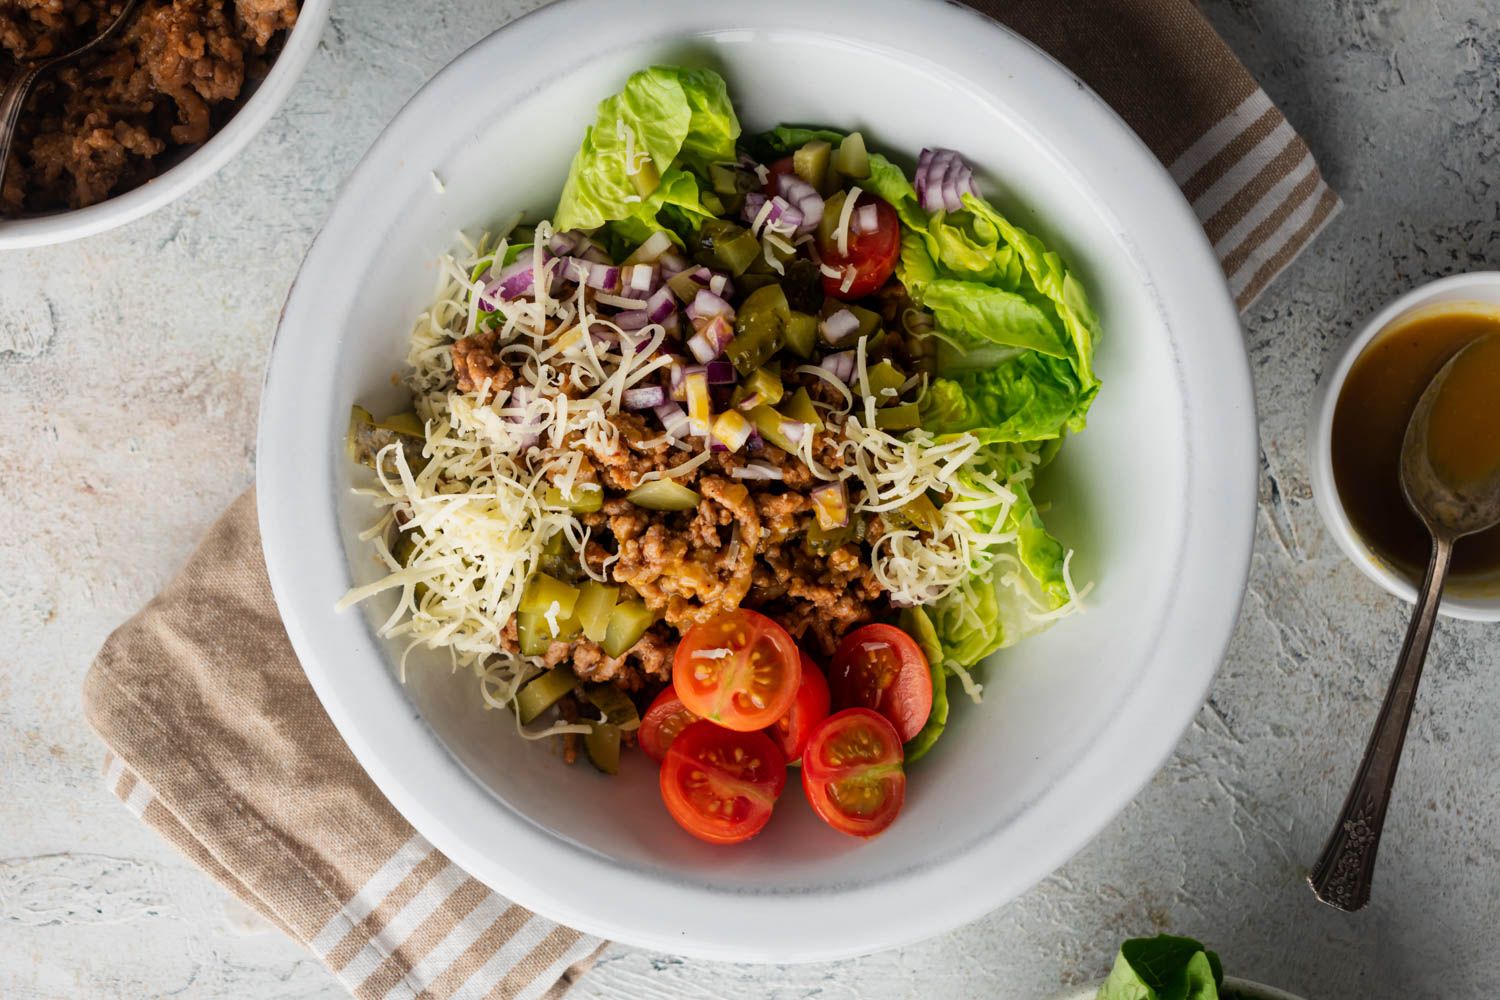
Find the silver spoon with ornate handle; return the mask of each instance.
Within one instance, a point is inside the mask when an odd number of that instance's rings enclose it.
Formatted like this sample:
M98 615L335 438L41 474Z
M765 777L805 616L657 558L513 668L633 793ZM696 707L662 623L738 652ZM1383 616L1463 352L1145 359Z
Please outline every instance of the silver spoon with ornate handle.
M1317 899L1343 910L1356 911L1368 903L1379 841L1422 670L1456 540L1500 524L1500 467L1488 476L1459 489L1440 478L1431 461L1429 439L1433 410L1451 373L1490 338L1482 338L1460 351L1438 372L1419 399L1404 436L1400 462L1401 485L1408 504L1426 526L1432 538L1431 556L1398 663L1355 779L1333 831L1308 879Z
M140 0L125 0L117 16L97 35L85 44L66 53L29 66L19 67L16 74L8 83L0 100L0 183L4 177L22 108L30 89L41 76L60 65L80 57L98 48L119 32Z

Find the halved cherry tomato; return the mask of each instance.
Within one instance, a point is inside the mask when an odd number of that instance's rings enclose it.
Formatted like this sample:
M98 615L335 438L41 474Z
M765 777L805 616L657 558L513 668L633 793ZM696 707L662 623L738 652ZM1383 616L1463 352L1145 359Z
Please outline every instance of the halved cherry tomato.
M783 175L795 174L794 156L789 155L770 164L768 168L768 176L762 190L767 197L772 197L779 194L778 185L778 178Z
M746 841L764 828L786 783L785 758L772 740L762 732L733 732L703 720L685 727L669 747L660 774L661 795L670 814L685 830L702 840L720 845Z
M653 760L659 762L663 761L670 746L683 729L698 720L697 716L686 708L676 694L674 688L669 686L659 693L642 717L637 737L640 747Z
M903 806L906 783L902 742L887 718L866 708L852 708L833 714L814 730L803 756L802 769L804 790L815 813L837 831L860 837L871 837L888 828Z
M912 738L924 727L931 712L933 697L931 674L927 660L914 640L899 628L882 624L865 625L844 637L836 651L828 674L834 709L861 707L873 709L891 721L903 742Z
M739 609L692 627L682 638L674 654L673 685L683 705L693 713L734 731L749 732L766 728L787 713L795 699L800 681L800 651L784 628L757 612Z
M857 214L863 206L873 204L876 209L877 227L872 231L855 233L852 217L847 240L847 253L839 253L837 241L831 238L819 240L818 249L824 264L842 271L849 266L855 268L855 276L847 289L843 287L844 276L834 277L825 273L822 278L824 292L829 297L847 301L863 298L882 286L891 276L900 253L900 222L896 211L885 201L862 191L852 211Z
M800 759L813 729L828 716L830 705L829 685L821 671L804 652L801 656L801 680L791 710L765 731L778 744L791 764Z

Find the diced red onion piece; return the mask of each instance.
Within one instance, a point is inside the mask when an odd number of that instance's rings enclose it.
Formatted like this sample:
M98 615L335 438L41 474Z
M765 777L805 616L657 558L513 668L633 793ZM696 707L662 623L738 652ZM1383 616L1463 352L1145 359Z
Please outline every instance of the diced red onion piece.
M622 310L608 318L620 329L626 331L636 331L642 329L650 322L649 315L649 309L633 309L629 310Z
M548 249L557 256L566 256L572 254L579 249L579 243L583 236L575 231L553 233L549 240Z
M517 299L531 292L535 287L534 253L524 253L519 259L502 269L493 281L482 291L480 304L482 308L493 309L493 305L487 305L486 300L492 300L497 295L501 300L509 301Z
M751 225L755 223L767 200L766 196L760 192L751 192L746 195L741 214L742 220Z
M622 274L626 276L624 280L624 287L628 289L628 293L641 297L645 297L655 290L658 284L658 269L652 264L637 264L623 270Z
M780 431L793 445L800 444L808 430L810 425L799 421L783 418L780 424Z
M687 340L686 345L695 358L701 363L707 364L719 356L719 350L700 332L695 334Z
M668 401L653 408L653 411L663 425L665 431L674 438L680 438L686 436L689 430L687 414L677 402Z
M729 279L727 275L720 273L714 273L710 280L709 289L712 293L721 297L727 300L732 294L732 287L729 283Z
M616 288L619 283L620 269L612 264L606 263L602 264L591 261L584 276L584 283L589 287L606 291Z
M875 232L878 228L878 214L876 205L872 203L859 206L855 213L854 227L856 232L864 234Z
M622 404L625 409L634 410L654 409L668 402L666 390L662 386L652 385L633 387L624 391L622 395Z
M735 313L731 305L718 295L705 288L698 291L694 301L688 306L687 311L689 318L693 320L707 319L720 316L732 319Z
M823 320L820 325L823 334L830 344L836 345L858 331L860 323L857 317L849 309L841 309Z
M675 300L669 287L664 286L653 293L647 303L647 311L651 323L662 323L676 311L676 305Z
M675 244L669 234L664 230L658 230L632 252L625 262L629 264L654 263L665 254L673 250Z
M841 382L848 384L853 378L857 361L854 351L844 351L825 356L819 363L819 366Z
M685 270L690 266L690 262L684 257L673 250L669 250L661 255L657 261L663 278L672 276Z
M750 461L743 466L731 470L731 476L738 479L760 481L779 481L784 479L784 475L781 469L776 466L764 461ZM754 435L750 440L754 442Z
M736 374L733 364L725 360L713 360L705 363L705 371L709 385L733 385L736 380Z
M812 186L794 174L782 174L777 181L778 194L794 206L801 215L801 219L796 224L798 233L810 232L819 224L823 217L825 205L824 200Z
M680 313L674 309L660 324L667 335L672 336L677 336L680 332Z

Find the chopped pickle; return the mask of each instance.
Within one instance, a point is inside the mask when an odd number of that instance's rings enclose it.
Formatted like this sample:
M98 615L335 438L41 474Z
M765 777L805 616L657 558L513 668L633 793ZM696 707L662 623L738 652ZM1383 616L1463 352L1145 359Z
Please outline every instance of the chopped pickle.
M628 695L614 684L596 684L587 686L584 690L584 697L594 706L602 712L607 723L628 731L638 728L640 721L637 708Z
M735 279L737 290L747 295L752 292L764 287L778 283L779 278L775 273L768 271L763 273L748 271Z
M899 509L902 515L914 526L920 530L931 532L936 532L941 525L942 517L937 508L924 492L904 505Z
M543 572L533 572L528 580L518 605L518 612L545 616L556 606L554 617L559 623L572 616L580 593L578 589Z
M618 775L621 752L621 731L619 727L607 724L594 724L590 730L584 737L585 751L591 763L601 772L608 775Z
M426 464L421 452L425 443L425 431L419 418L412 412L399 413L378 422L367 409L356 405L351 407L351 414L346 440L347 453L352 461L374 468L377 454L394 442L401 445L409 467L415 472Z
M800 387L782 407L781 412L788 418L809 425L815 430L824 430L824 425L805 387Z
M631 503L644 509L662 511L683 511L695 509L699 503L701 498L697 492L672 480L666 479L658 479L642 484L626 495L625 499Z
M805 144L793 154L793 164L796 175L819 191L823 191L832 150L831 144L825 140L812 140Z
M845 306L859 321L859 326L856 332L858 337L869 337L875 334L880 328L881 318L878 313L860 306L850 304Z
M807 313L818 313L826 299L823 291L822 274L817 264L805 257L798 257L785 263L779 282L790 306L794 310Z
M844 138L834 158L838 171L843 175L856 180L870 177L870 165L865 142L860 132L853 132Z
M544 546L538 566L541 571L562 579L571 579L576 578L578 571L576 556L563 533L559 531L550 536Z
M747 376L768 362L783 345L786 325L792 313L780 284L771 284L755 290L747 296L737 312L735 320L735 337L728 345L725 353L741 376Z
M773 406L783 399L784 387L779 372L769 366L760 368L749 375L741 387L747 396L754 395L758 397L758 402Z
M640 600L626 600L617 604L611 614L605 638L601 644L608 655L612 657L622 656L637 643L656 620L656 615Z
M902 431L914 429L920 426L920 419L918 403L906 403L876 410L876 426L882 429L890 431Z
M897 392L906 380L906 376L890 360L883 360L876 365L867 369L869 393L876 399L877 404L882 406L897 402Z
M529 656L544 656L553 640L549 623L543 615L518 612L516 616L519 646L522 653Z
M800 357L808 360L812 357L816 343L818 324L817 317L808 313L793 311L786 325L784 333L784 347Z
M631 182L639 196L644 199L650 196L660 184L660 175L656 165L650 155L638 155L639 164L637 170L629 175Z
M703 286L694 277L695 269L689 268L666 279L666 283L676 297L683 303L691 303Z
M590 513L599 511L602 507L603 489L598 484L588 483L575 484L571 496L565 496L558 487L548 487L544 494L545 503L550 507L562 507L577 513Z
M818 246L824 246L836 245L836 234L844 202L847 196L845 191L840 190L831 195L826 199L823 215L818 225ZM835 306L842 307L844 303L835 301Z
M815 521L807 530L804 537L804 548L813 555L826 556L847 544L855 540L854 522L834 529L825 529Z
M746 414L763 439L791 454L798 454L798 445L786 432L785 424L796 423L767 405L758 405Z
M558 666L536 677L522 687L516 698L516 710L522 724L529 724L554 705L575 688L577 681L571 669L565 666Z
M580 585L580 594L575 610L582 632L590 640L597 643L604 641L610 616L618 600L619 588L589 580Z
M733 210L727 210L725 199L712 191L705 190L700 192L700 199L704 207L715 216L723 216L737 213L743 202L742 196L731 199L731 203L738 202Z
M420 532L415 530L400 531L397 536L392 551L392 555L401 566L405 567L410 565L416 549L416 539ZM414 584L414 595L419 604L429 591L428 585L420 581Z
M714 218L706 220L700 229L696 257L699 262L710 267L728 271L737 276L743 273L750 264L762 254L761 243L745 228L727 220Z
M709 165L708 174L713 191L719 195L729 197L745 194L756 186L754 174L732 163L715 163Z

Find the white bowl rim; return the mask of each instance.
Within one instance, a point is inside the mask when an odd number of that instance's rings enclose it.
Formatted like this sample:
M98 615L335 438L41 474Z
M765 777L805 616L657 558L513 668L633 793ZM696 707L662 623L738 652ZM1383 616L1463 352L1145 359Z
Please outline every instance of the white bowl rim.
M298 21L264 79L252 95L218 132L172 167L135 188L88 207L27 218L0 219L0 251L45 246L76 240L117 228L149 214L183 196L216 173L260 132L282 105L315 52L330 12L332 0L302 0Z
M1339 496L1333 472L1331 450L1331 432L1339 394L1356 360L1373 340L1407 314L1428 306L1465 303L1476 290L1485 289L1495 298L1486 304L1500 308L1500 271L1476 271L1453 275L1422 284L1395 299L1375 314L1344 343L1338 361L1318 389L1309 423L1310 471L1315 504L1327 528L1342 551L1361 572L1391 594L1409 604L1415 604L1417 588L1366 544L1353 526ZM1500 597L1449 594L1443 596L1438 613L1454 619L1477 621L1500 621Z
M1104 101L1029 41L971 9L934 0L827 0L811 9L800 0L771 0L729 9L682 0L662 0L651 7L652 21L684 35L748 23L841 33L883 31L882 43L938 52L966 78L1073 124L1069 133L1040 137L1094 192L1139 265L1176 350L1191 356L1194 368L1215 373L1211 386L1182 379L1189 467L1179 578L1204 581L1204 586L1179 589L1154 638L1162 660L1175 666L1143 678L1074 768L1008 827L977 838L965 852L917 866L882 883L851 883L837 892L791 896L725 894L620 866L547 833L504 807L461 768L415 713L394 679L350 685L336 668L345 639L366 623L333 621L331 609L312 604L298 573L316 536L317 558L343 558L332 498L325 509L307 507L306 497L334 491L330 470L267 460L306 429L297 419L299 364L279 336L313 298L302 279L338 254L339 235L361 204L377 204L380 160L401 150L414 121L441 111L447 90L458 88L502 45L510 54L544 50L566 27L573 41L613 19L610 46L647 29L617 16L608 0L559 0L505 26L458 57L413 97L379 137L351 175L290 292L267 371L258 447L259 514L269 575L290 639L324 707L378 787L421 834L469 872L512 900L579 930L642 947L715 960L798 962L845 958L921 940L977 919L1043 879L1091 840L1160 769L1203 703L1237 621L1248 575L1255 520L1257 432L1252 386L1238 315L1209 240L1165 168ZM477 844L466 822L480 817L504 832L512 857L548 857L547 877L503 862ZM876 914L900 891L903 919L848 919L854 914ZM953 39L973 36L977 43L956 48Z

